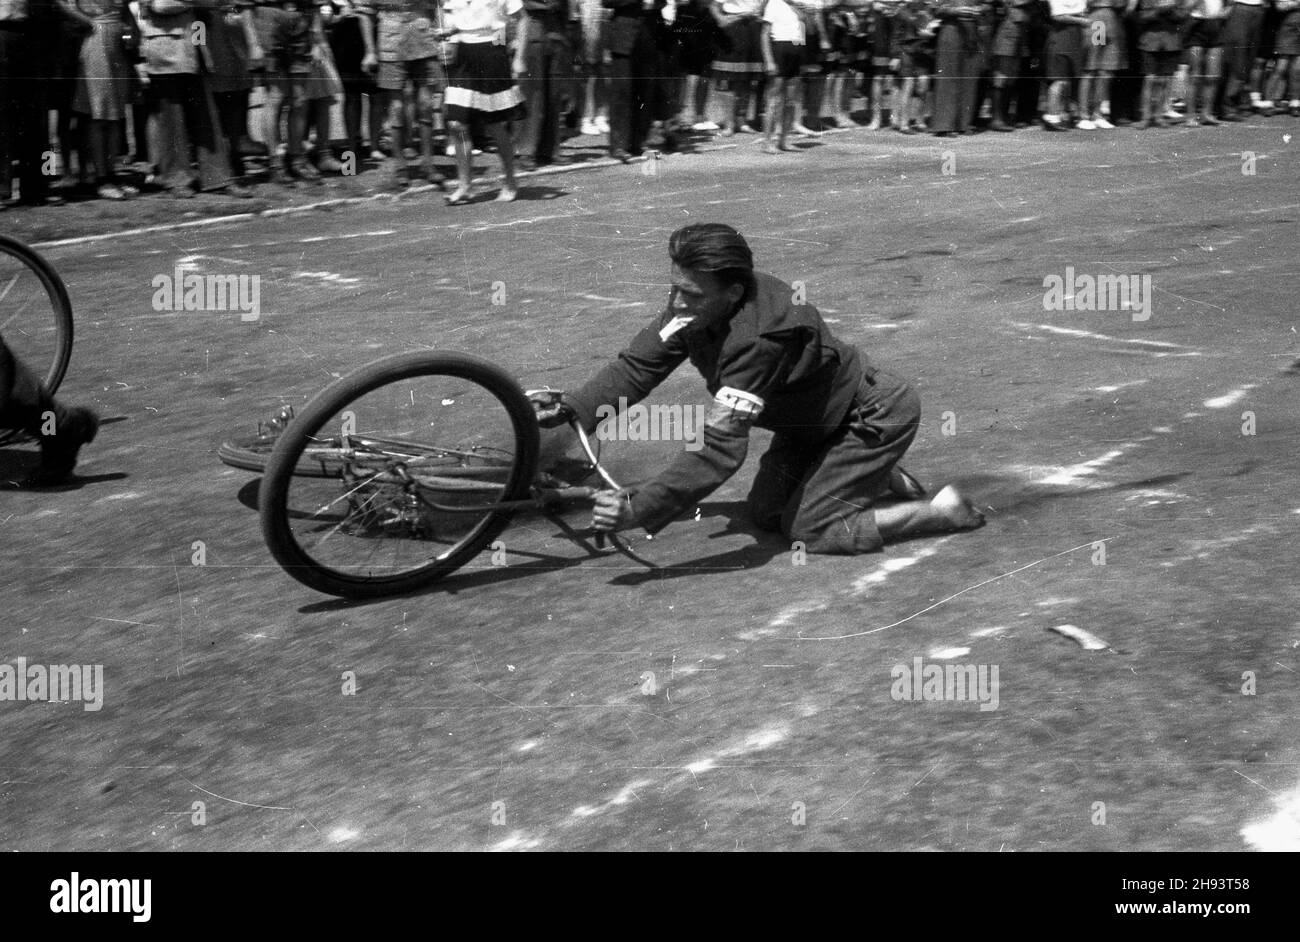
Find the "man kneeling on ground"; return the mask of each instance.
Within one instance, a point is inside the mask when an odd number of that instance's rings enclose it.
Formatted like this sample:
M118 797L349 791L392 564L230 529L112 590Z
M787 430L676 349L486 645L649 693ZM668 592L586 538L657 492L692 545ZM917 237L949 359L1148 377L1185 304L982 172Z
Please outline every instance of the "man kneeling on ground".
M905 381L875 366L860 350L835 338L813 305L796 302L793 287L770 275L754 271L752 253L743 236L727 225L709 223L684 226L669 237L672 287L668 308L639 333L625 350L578 391L538 410L538 422L549 429L574 418L590 433L611 408L640 402L688 358L702 374L713 400L703 431L703 447L685 452L658 476L634 489L602 491L596 498L592 526L605 532L640 526L653 535L720 486L740 468L747 454L750 429L756 425L776 434L762 458L748 500L756 526L804 543L808 553L855 554L880 550L884 542L918 535L977 528L984 516L951 485L926 501L924 489L897 465L916 435L920 417L919 397Z

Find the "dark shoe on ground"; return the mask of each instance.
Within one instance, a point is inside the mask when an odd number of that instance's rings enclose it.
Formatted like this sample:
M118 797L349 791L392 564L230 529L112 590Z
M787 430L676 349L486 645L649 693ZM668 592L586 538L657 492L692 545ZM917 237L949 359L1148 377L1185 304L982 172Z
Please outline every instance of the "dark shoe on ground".
M900 466L895 466L890 473L889 487L891 492L901 499L911 501L923 499L927 496L927 491L918 481Z
M73 407L68 410L62 421L57 424L56 434L41 438L41 460L37 470L23 483L27 486L49 486L64 483L75 468L80 448L94 440L99 426L99 419L96 413L86 407Z
M291 174L299 179L312 183L317 183L321 181L321 173L317 169L304 159L300 158L292 162L290 169Z
M996 132L1010 132L1015 131L1013 127L1007 124L999 118L994 118L989 124L989 129Z
M632 159L632 155L628 151L621 149L615 149L610 152L611 157L624 163L628 162Z
M285 188L297 188L297 181L279 166L273 166L268 170L267 184Z

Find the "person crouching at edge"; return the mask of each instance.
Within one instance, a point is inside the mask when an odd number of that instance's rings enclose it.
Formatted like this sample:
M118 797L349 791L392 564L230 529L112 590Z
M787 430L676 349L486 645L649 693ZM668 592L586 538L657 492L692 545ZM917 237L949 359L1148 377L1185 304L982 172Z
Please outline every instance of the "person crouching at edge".
M81 446L93 440L98 429L99 419L96 413L86 407L68 406L50 396L31 368L17 357L0 336L0 430L22 430L39 440L41 456L40 464L36 471L23 480L2 483L22 487L44 487L66 483L72 475Z
M668 239L673 279L668 307L637 334L626 349L580 389L538 409L538 423L550 429L575 417L589 433L611 409L641 401L687 359L699 370L713 399L703 431L704 447L685 452L655 478L637 487L597 494L592 526L605 532L640 526L653 535L715 490L742 466L754 425L775 432L771 446L762 457L748 500L755 525L804 543L809 553L850 555L878 551L887 540L980 527L985 518L956 488L948 485L927 501L925 489L897 465L918 431L920 399L906 381L876 366L858 349L835 338L813 305L796 302L793 287L768 274L754 271L751 249L738 231L724 224L702 223L681 227Z

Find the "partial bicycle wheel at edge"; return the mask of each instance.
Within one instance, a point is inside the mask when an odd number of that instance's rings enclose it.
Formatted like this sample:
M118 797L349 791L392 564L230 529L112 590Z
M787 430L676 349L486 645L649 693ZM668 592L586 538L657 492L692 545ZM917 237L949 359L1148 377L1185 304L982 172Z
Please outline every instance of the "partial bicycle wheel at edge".
M259 505L263 535L274 558L296 580L326 594L358 598L394 595L421 589L461 567L487 548L508 524L513 512L499 503L527 498L538 462L538 433L534 411L513 378L488 361L464 354L420 352L377 360L335 381L315 396L279 436L260 488ZM301 474L308 465L318 473Z
M0 334L13 355L34 371L50 395L57 390L66 372L70 360L73 341L73 324L71 303L64 283L53 266L40 255L20 241L0 234ZM16 433L0 429L0 443L11 440Z

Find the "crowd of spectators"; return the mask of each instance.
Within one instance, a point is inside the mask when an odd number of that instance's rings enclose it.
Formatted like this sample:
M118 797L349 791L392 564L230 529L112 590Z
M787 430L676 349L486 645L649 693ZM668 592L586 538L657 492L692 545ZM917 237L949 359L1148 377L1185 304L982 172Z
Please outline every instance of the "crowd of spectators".
M0 0L0 201L38 206L77 193L120 201L145 185L180 199L205 191L247 197L251 186L296 187L320 181L321 175L384 171L386 185L406 186L415 175L440 184L461 132L447 135L444 100L460 22L474 22L478 4L493 3L504 26L492 41L509 46L509 74L524 101L503 112L518 170L566 161L561 145L569 135L599 136L612 157L629 160L648 148L672 150L686 134L758 134L766 151L789 150L789 138L847 126L944 136L1023 129L1106 131L1124 123L1143 128L1240 120L1245 113L1300 115L1300 0L558 0L387 0L340 0L320 5L282 0ZM490 147L480 127L465 126L467 147Z

